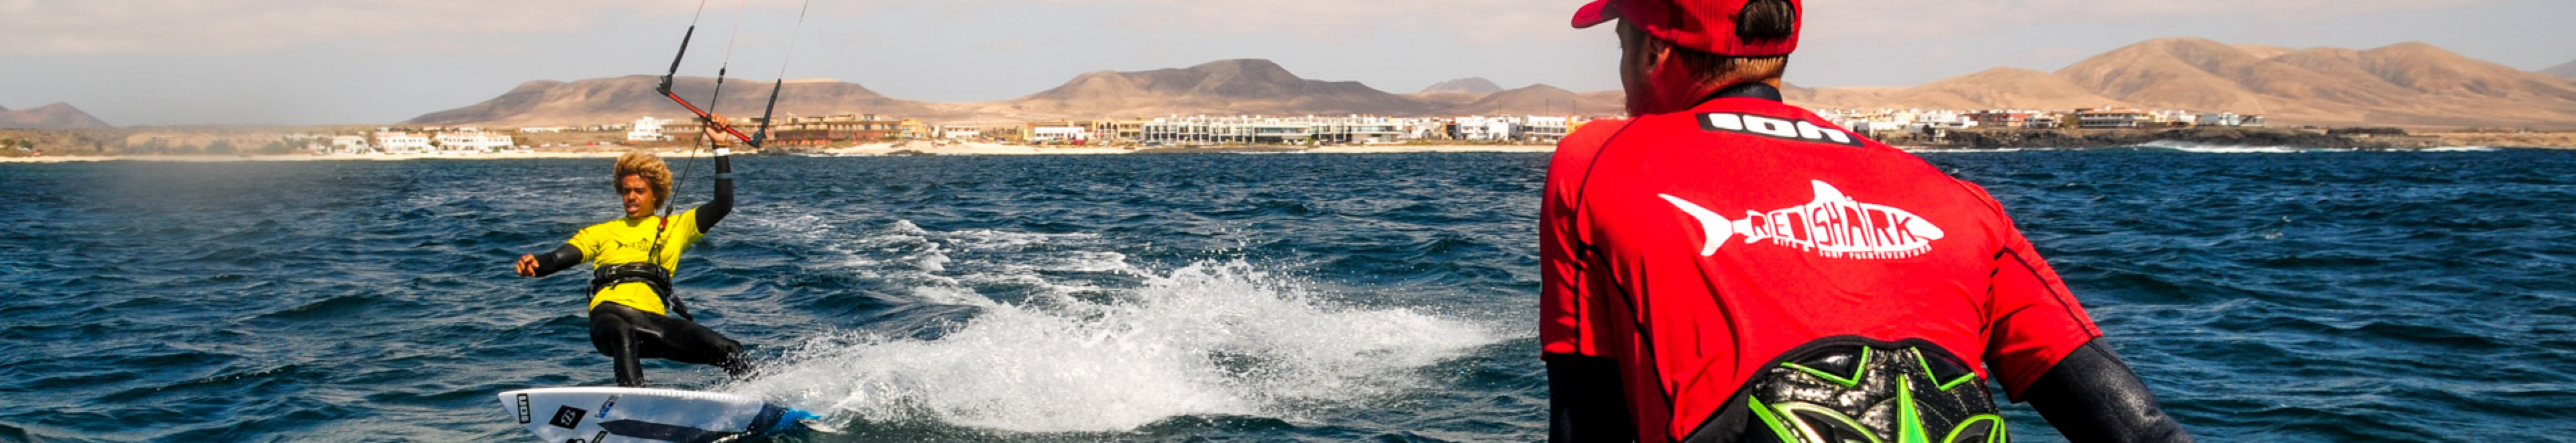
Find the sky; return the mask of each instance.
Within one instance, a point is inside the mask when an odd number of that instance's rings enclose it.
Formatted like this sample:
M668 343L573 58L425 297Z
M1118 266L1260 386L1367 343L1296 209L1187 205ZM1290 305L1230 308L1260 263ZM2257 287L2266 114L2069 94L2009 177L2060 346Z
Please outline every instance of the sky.
M1408 93L1445 80L1482 76L1510 89L1540 83L1581 91L1617 90L1615 38L1606 26L1584 31L1567 26L1576 0L704 0L652 0L0 0L0 106L18 110L65 101L115 125L232 124L382 124L485 101L528 81L662 74L693 19L699 29L682 75L710 76L725 65L734 79L829 78L853 82L900 99L952 102L1008 100L1046 90L1088 71L1175 68L1234 58L1267 58L1308 79L1358 81L1388 92ZM2539 70L2576 60L2576 0L2165 0L2139 3L2092 0L1807 0L1808 21L1787 81L1813 87L1914 85L2000 66L2054 71L2090 56L2156 37L2197 36L2234 44L2366 49L2417 40L2518 69Z

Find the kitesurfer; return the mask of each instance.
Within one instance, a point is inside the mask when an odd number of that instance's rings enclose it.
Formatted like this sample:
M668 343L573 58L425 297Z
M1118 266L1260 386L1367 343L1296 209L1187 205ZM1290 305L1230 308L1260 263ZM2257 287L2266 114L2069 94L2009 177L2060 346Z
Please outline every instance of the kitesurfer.
M640 359L655 358L720 367L739 380L755 373L739 343L693 321L686 308L673 293L671 281L684 250L730 213L734 204L734 186L727 150L718 148L714 157L716 174L713 199L699 207L669 218L654 215L671 196L672 174L666 163L652 153L630 153L618 158L612 178L626 217L583 228L559 249L543 254L523 255L515 265L518 275L540 278L588 261L595 264L589 293L590 338L599 352L614 359L616 382L623 387L645 386ZM710 140L722 140L714 134L706 135Z
M2009 399L2026 402L2073 441L2191 441L2133 372L2102 341L2103 334L1990 195L1916 157L1842 129L1812 112L1782 103L1780 81L1806 12L1800 0L1593 0L1573 18L1578 29L1616 21L1623 51L1620 67L1631 120L1594 121L1563 142L1551 162L1541 210L1541 342L1549 374L1552 441L1996 442L2009 435L1985 384L1998 379Z

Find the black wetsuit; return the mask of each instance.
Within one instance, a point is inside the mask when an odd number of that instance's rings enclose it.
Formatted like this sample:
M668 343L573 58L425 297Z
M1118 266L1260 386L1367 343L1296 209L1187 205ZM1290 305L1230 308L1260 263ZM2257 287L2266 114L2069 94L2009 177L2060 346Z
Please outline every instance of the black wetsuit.
M594 293L611 284L630 282L647 284L660 294L667 310L678 317L653 313L613 301L597 303L589 312L592 341L598 351L614 360L617 384L626 387L645 387L640 359L653 358L721 367L736 378L748 378L755 373L739 343L693 321L685 307L671 290L669 271L648 263L600 266L591 289ZM733 207L734 186L729 159L721 155L714 158L717 175L712 200L694 211L697 232L706 232L728 215ZM541 278L587 261L581 248L568 244L551 252L535 255L538 265L535 275ZM642 266L642 272L615 272L620 266Z

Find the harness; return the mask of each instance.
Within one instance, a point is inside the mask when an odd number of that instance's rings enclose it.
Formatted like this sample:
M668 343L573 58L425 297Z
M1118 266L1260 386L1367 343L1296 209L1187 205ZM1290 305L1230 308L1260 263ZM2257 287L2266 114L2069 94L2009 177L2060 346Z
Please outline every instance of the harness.
M645 283L656 293L669 312L685 320L694 321L693 317L676 296L669 271L659 265L648 263L626 263L595 268L591 279L589 293L596 294L600 291L615 285L627 283Z
M1880 443L2001 443L2009 440L2004 421L1983 382L1964 361L1936 345L1917 340L1889 342L1843 337L1821 340L1788 352L1750 381L1722 413L1728 419L1713 419L1703 427L1724 422L1741 426L1743 433L1701 432L1688 441L1717 440L1747 442L1834 443L1857 442Z

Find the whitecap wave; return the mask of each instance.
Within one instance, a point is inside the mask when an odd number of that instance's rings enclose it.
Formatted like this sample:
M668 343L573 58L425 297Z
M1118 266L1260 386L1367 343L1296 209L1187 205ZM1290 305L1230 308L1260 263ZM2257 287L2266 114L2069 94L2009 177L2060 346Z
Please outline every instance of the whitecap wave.
M2246 154L2250 153L2269 154L2290 154L2320 151L2324 150L2283 146L2261 146L2223 145L2174 141L2155 141L2136 146L2142 148L2161 149L2195 153L2218 154Z
M827 426L929 422L1021 432L1095 432L1128 430L1171 417L1192 415L1254 415L1294 419L1313 409L1355 405L1428 384L1420 369L1501 341L1498 331L1485 325L1403 309L1379 309L1339 303L1300 280L1268 272L1244 260L1202 261L1167 271L1143 270L1095 234L1047 234L981 230L934 232L902 221L842 240L849 247L836 247L861 274L909 286L921 303L975 306L975 316L947 326L933 339L834 331L792 347L784 356L765 364L769 376L728 389L827 414ZM1008 256L1010 263L967 263L938 267L905 265L947 251L966 257ZM1035 289L1017 300L979 294L976 288ZM1122 278L1067 278L1078 273L1108 273Z

